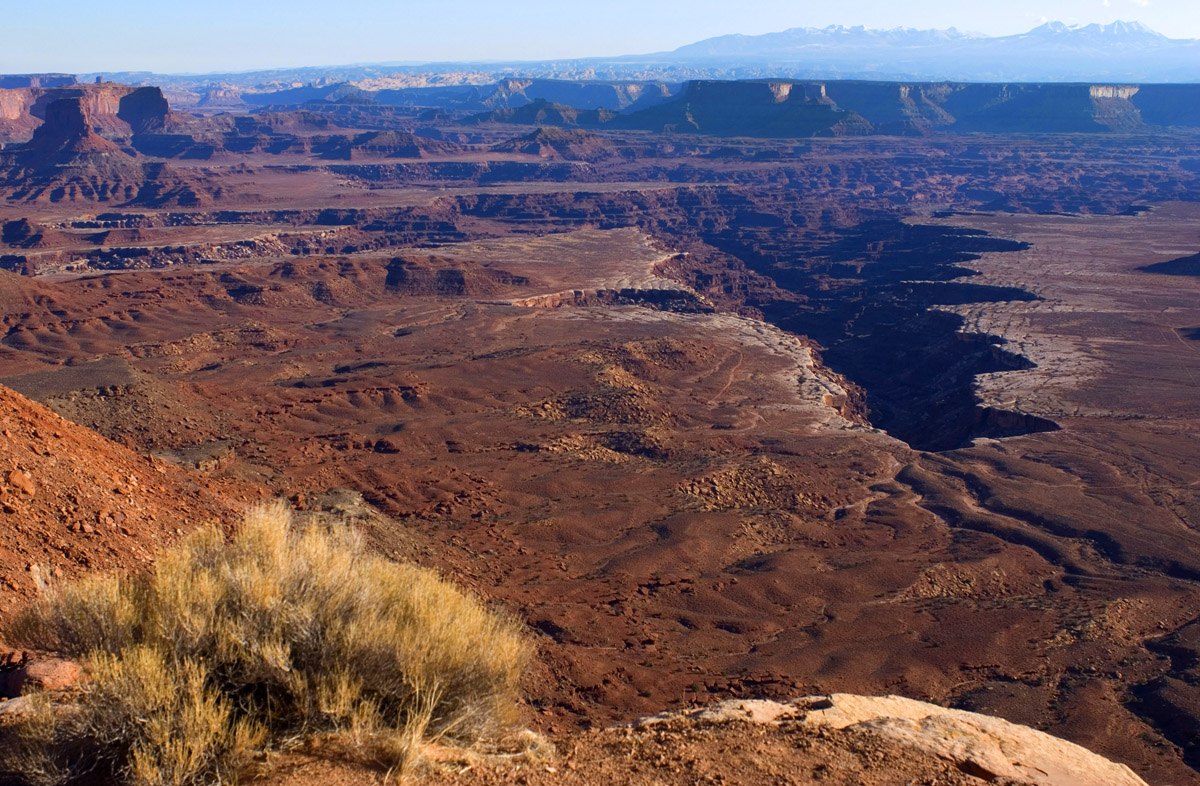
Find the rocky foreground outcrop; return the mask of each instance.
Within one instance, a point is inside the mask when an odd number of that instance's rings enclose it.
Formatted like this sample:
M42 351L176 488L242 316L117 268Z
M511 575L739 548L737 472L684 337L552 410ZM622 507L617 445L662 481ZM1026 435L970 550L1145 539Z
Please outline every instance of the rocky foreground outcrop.
M871 697L835 693L827 697L806 697L787 703L759 700L728 701L693 712L663 714L641 720L635 726L638 730L683 721L698 724L724 724L740 722L775 725L798 724L815 731L831 730L855 733L883 745L893 745L948 762L963 773L985 781L1036 786L1146 786L1127 766L1114 763L1080 746L1036 730L987 715L947 708L897 696Z
M803 698L785 703L763 700L734 700L691 711L662 713L624 727L584 733L573 739L549 741L562 746L557 754L541 741L530 748L526 737L524 757L485 755L430 744L424 751L422 782L479 786L502 783L595 785L613 783L636 785L690 783L744 784L773 783L804 784L970 786L986 783L1004 786L1148 786L1126 766L1112 762L1084 748L1036 730L986 715L956 710L896 696L877 697L835 694ZM27 652L0 652L0 728L32 711L30 691L70 692L82 675L74 662ZM362 763L320 761L291 762L266 780L272 784L307 784L331 779L346 784L374 782L375 774Z
M522 755L490 756L429 746L415 783L460 786L497 786L515 783L527 786L662 786L790 784L797 786L1081 786L1147 786L1126 767L1041 732L991 717L898 698L837 694L782 703L767 701L730 701L699 710L663 714L623 727L592 731L534 746ZM353 786L374 782L375 774L360 766L308 758L280 768L267 782L272 786L304 786L319 780Z
M6 387L0 386L0 593L0 619L4 619L35 595L38 581L73 578L89 571L128 570L149 562L154 551L181 531L206 521L230 521L237 515L219 491L176 467L125 448L63 418ZM0 301L53 296L52 290L26 289L12 275L0 272ZM0 655L0 673L6 669Z

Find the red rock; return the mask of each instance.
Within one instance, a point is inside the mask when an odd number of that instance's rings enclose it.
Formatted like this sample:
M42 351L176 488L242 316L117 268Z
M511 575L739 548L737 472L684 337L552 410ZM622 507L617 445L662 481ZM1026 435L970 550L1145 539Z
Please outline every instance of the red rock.
M35 690L62 690L70 687L78 682L81 674L80 666L76 662L60 659L47 659L30 663L8 674L4 692L11 696L17 696Z
M7 478L8 484L17 489L26 495L31 497L36 495L36 486L32 478L28 473L17 470L13 470L8 473Z
M26 653L21 650L11 650L0 654L0 668L14 668L22 665L26 660Z

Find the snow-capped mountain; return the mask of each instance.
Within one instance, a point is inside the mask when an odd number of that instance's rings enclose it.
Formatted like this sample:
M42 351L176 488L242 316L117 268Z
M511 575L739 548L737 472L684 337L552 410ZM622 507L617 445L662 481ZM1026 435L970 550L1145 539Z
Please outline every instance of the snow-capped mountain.
M651 57L672 63L781 76L847 76L992 81L1083 81L1104 80L1200 82L1200 41L1170 38L1138 22L1116 22L1109 24L1070 25L1050 21L1023 34L993 37L959 31L904 28L877 30L861 27L796 28L760 35L726 35L702 41Z
M1067 25L1061 22L1048 22L1019 37L1023 38L1040 37L1048 38L1052 37L1058 40L1074 39L1079 40L1137 40L1170 41L1167 37L1139 22L1130 22L1118 21L1107 25L1094 24L1082 25Z
M761 35L725 35L700 41L669 52L541 61L439 63L435 64L369 64L284 71L171 78L147 74L90 74L120 81L204 86L216 80L229 85L279 84L298 81L311 82L321 73L328 84L411 73L423 79L430 73L489 73L494 79L523 78L558 80L659 82L677 85L692 80L783 79L998 82L1200 83L1200 40L1171 39L1137 22L1078 25L1048 22L1023 34L995 37L951 29L934 30L903 27L887 30L838 26L821 28L799 27Z
M954 28L943 30L925 30L903 27L886 30L879 30L861 27L846 27L838 25L824 28L794 28L775 33L752 36L734 34L709 39L674 50L673 54L683 57L700 56L734 56L739 55L760 56L779 55L816 47L860 47L864 46L923 47L940 45L980 37L976 34L963 33Z

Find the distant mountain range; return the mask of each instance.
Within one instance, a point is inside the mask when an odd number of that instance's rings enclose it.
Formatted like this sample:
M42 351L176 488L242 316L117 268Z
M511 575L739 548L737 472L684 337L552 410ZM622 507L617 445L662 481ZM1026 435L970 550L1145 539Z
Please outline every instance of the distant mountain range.
M1194 41L1170 39L1138 22L1118 22L1108 25L1069 26L1061 22L1049 22L1024 34L996 37L960 31L953 27L945 30L924 30L904 27L886 30L858 27L794 28L780 32L754 36L728 35L708 39L676 49L668 54L676 58L691 60L713 57L772 58L807 57L817 52L834 53L866 49L892 51L932 50L938 52L996 51L1037 48L1066 49L1102 49L1107 51L1117 48L1155 49L1177 45L1192 45Z
M723 35L661 53L555 61L366 64L203 75L167 75L125 72L84 75L131 83L162 85L182 100L189 91L199 96L215 86L265 92L306 85L371 82L370 89L493 83L507 77L591 81L681 82L700 79L856 79L902 81L1017 82L1200 83L1200 39L1172 39L1134 21L1071 26L1051 21L1023 34L995 37L955 30L875 29L856 27L797 28L761 35Z
M857 27L798 28L756 36L730 35L708 39L660 55L664 60L692 64L708 63L719 68L766 68L777 72L767 76L800 76L803 71L823 71L822 77L838 76L936 79L982 81L1200 81L1200 40L1169 38L1135 21L1069 26L1060 22L1048 22L1024 34L994 37L957 31L902 28L879 30Z

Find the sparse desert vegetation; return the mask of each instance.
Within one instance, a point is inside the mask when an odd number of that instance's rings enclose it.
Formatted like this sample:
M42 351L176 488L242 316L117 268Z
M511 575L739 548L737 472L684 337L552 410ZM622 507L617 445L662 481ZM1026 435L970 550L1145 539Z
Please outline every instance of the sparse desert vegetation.
M449 709L429 710L430 731L460 740L424 747L416 778L495 786L529 775L529 784L762 782L750 729L691 741L696 769L682 767L676 739L639 747L644 781L596 765L590 751L627 759L621 723L722 700L892 693L1032 725L1129 764L1149 782L1200 785L1200 487L1198 479L1200 280L1181 265L1200 251L1200 112L1182 100L1198 86L823 82L608 83L506 77L495 84L352 85L330 76L307 87L208 85L212 75L162 85L82 84L58 74L0 78L0 638L0 724L10 724L61 666L89 668L93 681L57 705L133 716L173 719L162 731L141 723L82 769L132 780L227 779L269 763L268 786L365 786L409 760L435 691L384 690L357 676L360 663L396 661L336 641L325 655L288 637L308 623L269 618L286 636L260 638L261 623L211 638L227 652L179 662L175 650L211 627L201 604L182 635L100 617L120 636L105 648L60 642L59 622L21 642L7 634L46 576L64 587L85 575L146 570L183 521L231 529L251 499L287 498L301 521L347 518L374 554L435 569L519 612L540 655L523 680L523 719L561 754L530 767L490 745L455 750L480 732ZM58 777L79 731L44 705L43 726L27 725L26 751ZM598 105L619 113L588 129L479 121L595 117ZM88 604L139 615L143 599L90 588ZM766 772L807 774L807 760L769 753ZM36 650L36 642L77 653L67 665ZM39 739L64 741L56 759L37 758ZM299 652L321 677L296 678ZM793 138L806 129L865 136ZM766 738L792 752L790 732Z
M230 540L216 528L200 530L158 557L155 571L130 577L100 576L54 588L15 621L9 634L24 645L80 660L86 679L66 695L35 694L33 711L12 729L13 741L0 767L5 777L33 786L75 783L86 777L143 785L234 783L263 766L269 752L315 745L401 774L417 758L421 744L437 737L469 745L510 725L517 708L518 684L530 651L517 626L428 569L390 562L367 552L350 528L297 527L285 506L252 509Z

